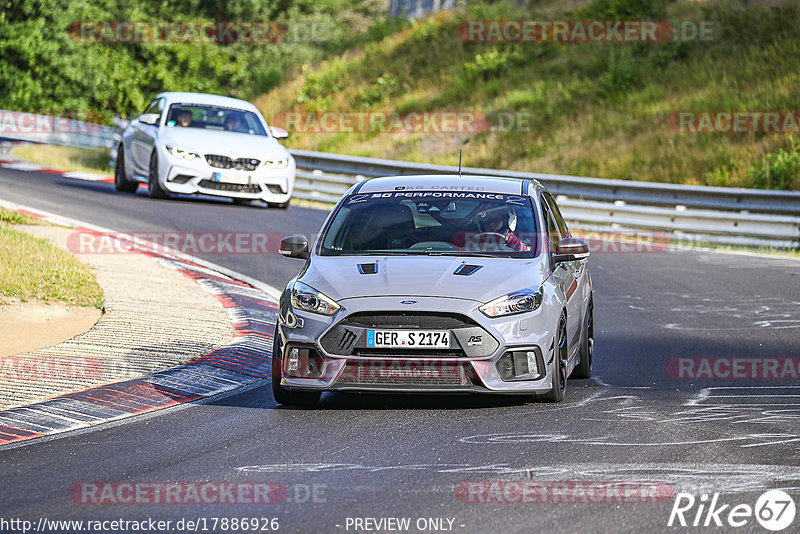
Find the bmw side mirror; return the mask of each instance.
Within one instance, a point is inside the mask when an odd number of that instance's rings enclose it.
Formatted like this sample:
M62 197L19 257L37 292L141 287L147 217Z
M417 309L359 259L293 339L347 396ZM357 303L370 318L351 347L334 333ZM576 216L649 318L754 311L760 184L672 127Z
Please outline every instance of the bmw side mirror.
M309 257L309 245L305 236L299 235L289 236L282 239L279 248L279 253L284 256L293 258L306 259Z
M126 129L130 123L130 121L123 118L119 115L115 115L113 119L113 123L114 127L121 131Z
M270 131L273 137L277 139L286 139L289 135L288 131L282 128L274 126L270 126Z
M568 237L563 239L557 244L553 260L556 263L580 260L588 257L590 253L588 244L584 241L580 239L572 237Z
M138 119L140 123L151 125L157 125L161 115L154 113L146 113L141 115Z

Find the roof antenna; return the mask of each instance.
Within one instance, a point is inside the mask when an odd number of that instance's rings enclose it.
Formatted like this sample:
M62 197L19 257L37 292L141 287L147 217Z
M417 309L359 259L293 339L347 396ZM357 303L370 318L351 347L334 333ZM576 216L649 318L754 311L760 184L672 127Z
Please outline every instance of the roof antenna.
M458 174L460 178L462 176L461 171L462 163L462 159L463 149L460 149L459 154L459 159Z

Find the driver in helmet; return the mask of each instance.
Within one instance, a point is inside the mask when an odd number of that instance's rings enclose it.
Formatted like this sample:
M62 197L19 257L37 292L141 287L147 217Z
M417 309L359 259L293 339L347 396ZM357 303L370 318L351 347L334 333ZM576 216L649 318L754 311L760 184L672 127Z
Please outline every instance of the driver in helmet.
M505 209L495 209L485 214L485 218L483 222L484 232L499 234L503 236L505 246L517 251L521 251L528 252L530 249L526 244L522 243L516 234L509 228L509 212Z

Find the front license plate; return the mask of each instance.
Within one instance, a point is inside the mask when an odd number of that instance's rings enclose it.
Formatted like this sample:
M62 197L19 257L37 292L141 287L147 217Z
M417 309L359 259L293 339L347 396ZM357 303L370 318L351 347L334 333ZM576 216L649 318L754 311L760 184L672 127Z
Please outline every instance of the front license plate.
M382 348L449 348L450 344L449 331L398 330L367 330L366 343L367 347Z
M224 173L216 172L212 173L212 180L216 182L238 184L248 184L248 176L244 174L229 172Z

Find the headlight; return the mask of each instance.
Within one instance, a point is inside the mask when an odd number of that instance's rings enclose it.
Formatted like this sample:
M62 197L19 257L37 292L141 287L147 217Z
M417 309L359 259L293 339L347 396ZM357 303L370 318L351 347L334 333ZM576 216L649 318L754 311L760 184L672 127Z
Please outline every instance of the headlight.
M542 302L543 296L541 288L536 289L528 288L495 299L485 304L478 309L488 317L498 317L534 311L539 308Z
M295 282L291 291L291 303L293 307L305 311L330 316L337 312L341 307L334 301L322 293L307 285L301 282Z
M169 151L172 156L180 159L193 160L199 157L197 153L193 152L174 146L166 146L167 150Z
M275 169L286 168L289 163L289 158L283 158L285 159L267 160L264 161L264 165L268 168Z

